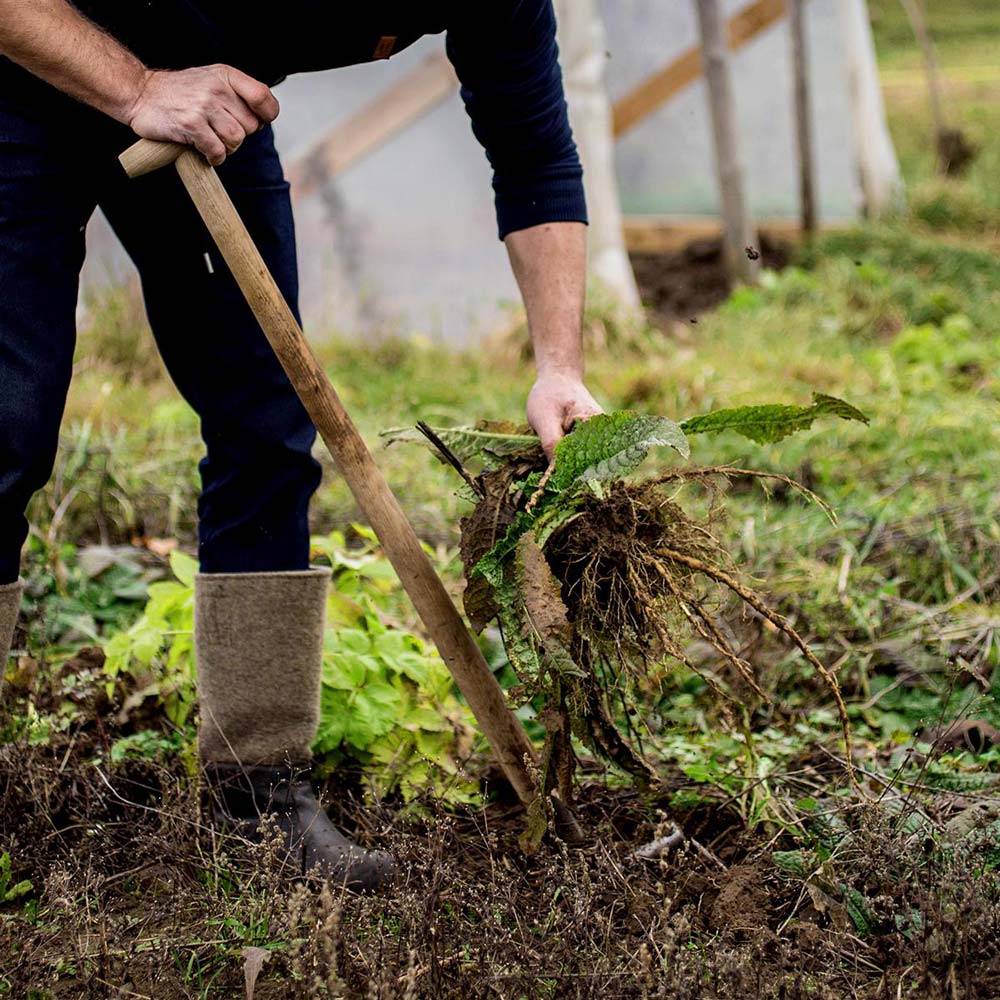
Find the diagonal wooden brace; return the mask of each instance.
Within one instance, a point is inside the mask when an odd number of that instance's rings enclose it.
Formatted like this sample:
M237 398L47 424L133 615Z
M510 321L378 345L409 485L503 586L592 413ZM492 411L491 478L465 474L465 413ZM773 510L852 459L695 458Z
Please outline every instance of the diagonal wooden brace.
M523 727L506 702L503 692L421 545L413 529L305 337L214 169L195 150L179 145L142 140L121 154L120 161L131 178L174 164L183 183L297 393L359 505L490 744L495 756L523 804L530 805L538 793L528 767L535 759L533 747Z

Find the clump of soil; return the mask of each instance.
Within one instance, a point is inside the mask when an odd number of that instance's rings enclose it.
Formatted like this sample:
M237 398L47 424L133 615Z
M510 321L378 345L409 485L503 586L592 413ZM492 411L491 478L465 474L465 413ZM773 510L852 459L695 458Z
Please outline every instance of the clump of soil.
M621 667L647 668L649 657L666 653L684 660L683 643L677 632L678 622L705 622L708 613L694 567L671 557L668 553L680 553L704 565L728 564L728 558L712 534L709 523L692 518L656 483L634 485L622 482L613 484L604 496L590 498L578 518L555 533L545 549L551 566L562 587L562 596L580 640L601 653L613 655Z

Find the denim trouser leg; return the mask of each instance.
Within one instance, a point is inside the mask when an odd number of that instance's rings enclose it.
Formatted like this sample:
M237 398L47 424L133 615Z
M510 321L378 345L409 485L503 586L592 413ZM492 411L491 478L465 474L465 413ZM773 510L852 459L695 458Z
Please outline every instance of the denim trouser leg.
M159 348L178 388L200 416L207 453L201 465L200 555L204 572L285 571L308 566L308 503L319 482L319 467L310 455L315 431L172 169L130 182L115 163L116 154L134 138L127 130L70 102L54 101L16 109L0 101L0 583L17 577L19 552L25 536L24 507L50 473L72 364L77 277L84 253L82 228L95 203L99 203L140 271L148 315ZM288 301L296 309L297 283L294 238L289 196L269 129L252 136L219 172ZM70 156L65 136L87 137Z
M0 98L0 586L18 578L20 550L29 530L23 513L31 496L49 478L56 451L60 424L72 370L78 278L85 252L84 229L96 199L76 170L76 160L55 123L46 121Z
M113 183L99 203L140 272L148 317L165 363L178 388L200 416L207 454L201 464L200 555L203 573L306 569L309 555L308 504L321 476L311 452L316 433L236 284L195 211L175 171L169 169L136 180ZM247 139L241 149L220 168L220 176L285 297L297 314L297 272L290 198L269 128Z

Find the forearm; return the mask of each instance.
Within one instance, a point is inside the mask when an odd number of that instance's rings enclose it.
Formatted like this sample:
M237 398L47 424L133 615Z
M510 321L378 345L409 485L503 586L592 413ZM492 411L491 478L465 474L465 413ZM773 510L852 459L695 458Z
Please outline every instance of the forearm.
M122 122L127 122L149 75L148 68L122 45L91 22L64 0L0 0L0 53L60 90Z
M534 349L537 378L527 400L527 415L548 457L552 459L558 442L577 420L588 418L602 410L583 384L584 368L582 326L586 278L586 226L577 222L554 222L512 232L505 239L512 265L524 302Z
M582 329L586 279L586 226L575 221L545 224L510 233L505 240L513 271L524 302L539 375L559 374L582 378L584 367Z

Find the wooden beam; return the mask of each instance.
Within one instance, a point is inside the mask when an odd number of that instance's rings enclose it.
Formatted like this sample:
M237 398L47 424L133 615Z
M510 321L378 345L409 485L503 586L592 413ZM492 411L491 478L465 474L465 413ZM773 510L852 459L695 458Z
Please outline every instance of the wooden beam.
M292 163L287 171L294 198L303 198L319 188L323 182L343 171L389 140L397 133L429 112L457 89L458 81L450 62L444 53L434 53L413 70L330 131L304 154Z
M693 46L618 101L614 109L614 132L617 138L624 134L682 90L697 80L703 74L700 46ZM737 50L766 28L786 15L786 0L757 0L729 19L727 26L728 42L730 50Z
M626 244L630 253L659 255L680 252L692 241L720 238L722 230L721 220L714 216L648 215L644 216L626 216L624 220L624 231ZM804 238L799 219L783 218L768 218L757 222L760 241L797 242ZM823 222L820 227L823 232L846 230L851 226L848 221Z
M458 81L450 63L444 53L435 53L396 83L334 128L289 166L287 171L294 198L303 198L315 191L324 181L342 172L389 140L398 132L429 112L458 88ZM694 46L641 84L615 105L613 118L614 134L618 138L702 75L700 47ZM730 49L738 49L785 14L787 0L756 0L731 18L727 26Z

